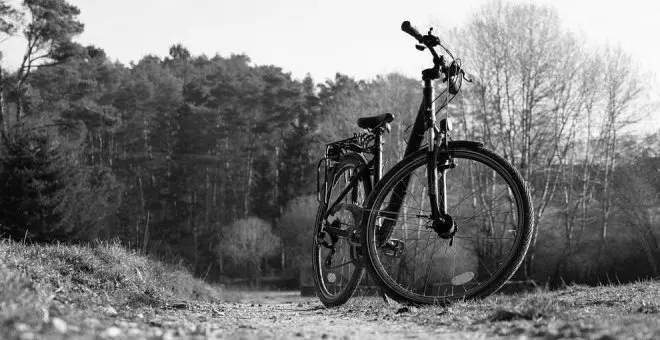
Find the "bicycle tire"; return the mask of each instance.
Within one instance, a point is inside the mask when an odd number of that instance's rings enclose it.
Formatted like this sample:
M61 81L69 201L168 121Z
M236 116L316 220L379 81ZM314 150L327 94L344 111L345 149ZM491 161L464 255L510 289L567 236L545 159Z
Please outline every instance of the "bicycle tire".
M447 213L454 216L458 230L450 245L450 239L443 239L428 225L432 222L424 209L424 201L428 206L428 196L424 197L422 188L422 200L405 201L395 219L394 229L390 232L392 248L403 250L398 253L379 245L378 231L384 216L391 217L393 212L382 212L388 198L396 185L407 178L412 181L416 175L421 182L420 188L429 187L415 171L426 172L427 150L419 150L393 167L375 187L366 204L362 235L366 269L385 293L397 301L406 303L446 305L457 300L486 297L500 289L515 273L523 261L530 244L533 231L533 208L529 191L520 173L504 158L475 142L450 142L447 150L456 167L447 170ZM404 200L416 194L414 183L410 183ZM409 219L417 218L417 230L407 227ZM414 268L418 262L426 266L423 272ZM469 195L457 194L459 188L468 189ZM409 209L419 209L417 214L408 214ZM483 188L486 194L476 194L478 188ZM466 201L470 203L467 208L458 205ZM438 249L436 245L444 246L444 254ZM516 209L506 213L507 205ZM500 256L508 248L510 252L504 257ZM502 230L493 229L501 223ZM498 240L503 245L489 243ZM406 206L416 203L422 207ZM440 168L445 160L438 160ZM472 217L462 216L474 212ZM489 235L502 235L487 239ZM503 204L494 198L502 198ZM434 247L429 251L431 242Z
M353 261L348 262L348 257L354 258L356 252L355 246L348 244L348 239L340 238L338 242L342 248L337 251L339 265L347 263L340 273L325 267L325 261L327 254L323 252L328 250L321 245L321 241L318 236L323 229L324 223L322 219L329 207L322 202L319 206L315 223L312 256L313 256L314 288L317 296L326 307L340 306L350 299L355 292L365 272L364 266ZM364 159L357 154L347 153L333 167L330 173L331 178L329 187L330 193L329 197L344 190L338 187L340 181L345 179L366 165ZM360 209L371 189L371 180L368 175L360 178L344 202L359 205ZM330 277L342 281L338 284L330 281ZM360 224L354 222L353 227L360 231ZM349 218L345 211L340 219ZM346 185L351 183L342 183ZM358 237L358 241L362 238Z

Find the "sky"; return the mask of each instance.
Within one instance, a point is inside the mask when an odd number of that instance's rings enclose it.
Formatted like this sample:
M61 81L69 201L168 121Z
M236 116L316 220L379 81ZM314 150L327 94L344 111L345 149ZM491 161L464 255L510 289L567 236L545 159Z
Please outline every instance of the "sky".
M85 24L85 32L75 39L82 44L93 44L104 49L109 57L127 64L131 61L137 61L146 54L166 56L171 45L181 42L193 55L204 54L209 56L245 53L258 65L271 64L281 67L299 80L309 72L317 83L333 77L337 71L363 80L390 72L399 72L412 77L419 77L421 70L429 65L428 55L414 50L414 40L399 29L402 20L409 20L422 31L427 31L429 23L440 24L439 31L461 26L477 10L490 0L467 0L453 1L437 0L403 1L363 0L115 0L68 0L82 11L78 19ZM566 27L583 36L593 46L603 43L618 44L631 55L643 72L647 72L651 84L660 83L660 45L656 40L660 31L659 2L648 0L609 1L605 0L518 0L525 3L530 2L554 6ZM3 65L11 69L17 67L26 45L17 38L11 38L0 44L4 56Z

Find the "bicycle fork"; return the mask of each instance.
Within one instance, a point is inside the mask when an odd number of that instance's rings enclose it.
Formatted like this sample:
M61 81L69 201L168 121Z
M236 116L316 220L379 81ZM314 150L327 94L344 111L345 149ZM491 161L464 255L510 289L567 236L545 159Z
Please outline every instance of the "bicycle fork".
M436 124L434 94L434 90L431 80L425 79L424 93L425 109L424 113L426 124L425 128L428 132L427 174L430 204L431 204L431 217L434 221L442 216L438 203L438 189L436 141L436 133L437 135ZM442 180L443 189L446 187L445 180L443 171L441 180ZM446 206L445 204L442 211L446 211ZM447 200L443 199L443 204ZM443 195L445 191L443 190Z
M453 240L456 228L452 217L447 214L446 171L454 166L450 159L446 156L445 163L438 169L439 154L444 155L441 151L441 140L446 138L447 128L447 122L442 129L438 129L436 125L434 94L432 79L424 79L424 99L419 114L412 131L410 141L406 150L406 156L417 150L422 139L423 132L428 131L427 170L428 191L431 213L429 217L432 222L431 228L442 238ZM410 181L410 174L402 179L395 187L389 203L386 209L382 214L384 218L381 227L378 232L378 242L380 246L385 246L392 233L405 197ZM439 198L439 191L443 196Z
M453 219L447 212L447 195L446 180L447 164L438 169L438 156L441 150L442 141L447 139L447 125L446 120L442 129L438 129L436 122L434 95L434 91L431 80L425 80L424 95L426 103L425 117L427 122L428 139L427 170L428 187L431 212L432 227L441 238L451 238L455 232L455 227ZM444 160L450 167L452 166L451 159ZM439 199L439 187L443 196Z

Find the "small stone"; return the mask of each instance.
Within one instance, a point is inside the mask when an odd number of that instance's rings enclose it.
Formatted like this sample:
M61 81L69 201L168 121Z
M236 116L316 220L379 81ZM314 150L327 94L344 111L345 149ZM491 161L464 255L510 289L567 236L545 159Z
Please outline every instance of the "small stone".
M164 332L161 337L162 340L171 340L175 339L174 332L173 330L168 330Z
M132 328L128 330L127 335L132 337L136 337L142 334L142 331L138 328Z
M111 306L107 306L105 309L106 314L111 315L109 316L114 316L118 314L117 310L113 307Z
M87 327L91 328L95 328L96 326L100 325L101 322L97 319L93 318L86 318L85 320L84 318L83 324Z
M117 327L111 327L109 328L108 328L104 331L101 334L102 337L108 337L112 338L120 336L122 333L121 329Z
M19 337L22 340L32 340L36 338L34 333L30 332L24 332L26 333L21 333Z
M399 308L395 313L396 314L398 314L410 312L410 308L408 307L401 307L403 308Z
M59 318L55 317L51 319L51 323L54 329L58 332L62 333L66 333L67 329L67 325L66 322Z
M24 323L16 323L14 326L17 331L22 332L27 332L30 328L30 326Z
M208 325L204 324L198 324L195 328L193 332L193 334L200 335L206 335L210 332L209 327Z
M529 319L517 311L501 309L498 309L490 316L488 320L491 322L508 321L524 319Z

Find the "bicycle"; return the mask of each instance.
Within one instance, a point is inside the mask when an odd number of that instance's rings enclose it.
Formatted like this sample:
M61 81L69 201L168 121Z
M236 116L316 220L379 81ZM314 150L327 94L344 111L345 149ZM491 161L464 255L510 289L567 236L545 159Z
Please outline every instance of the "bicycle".
M347 139L327 144L325 156L317 165L317 187L319 207L315 224L313 261L315 288L320 299L327 307L343 304L353 295L366 269L379 286L382 292L397 301L415 304L447 304L456 300L485 297L499 290L515 273L523 261L530 244L533 231L533 209L527 185L513 165L498 154L485 148L482 142L450 139L452 128L448 116L437 122L436 114L448 105L460 90L463 81L472 82L459 63L432 33L432 29L424 36L406 20L400 28L418 41L416 47L419 51L429 50L433 57L433 67L422 71L423 97L402 159L383 176L382 170L383 135L395 117L390 113L358 119L358 126L368 131ZM448 84L444 92L435 98L433 82L439 79ZM449 65L434 49L441 46L452 59ZM435 101L446 91L446 98L436 111ZM348 266L348 270L337 273L336 269ZM326 172L321 185L321 168ZM429 143L422 145L425 133ZM372 155L371 161L364 155Z

